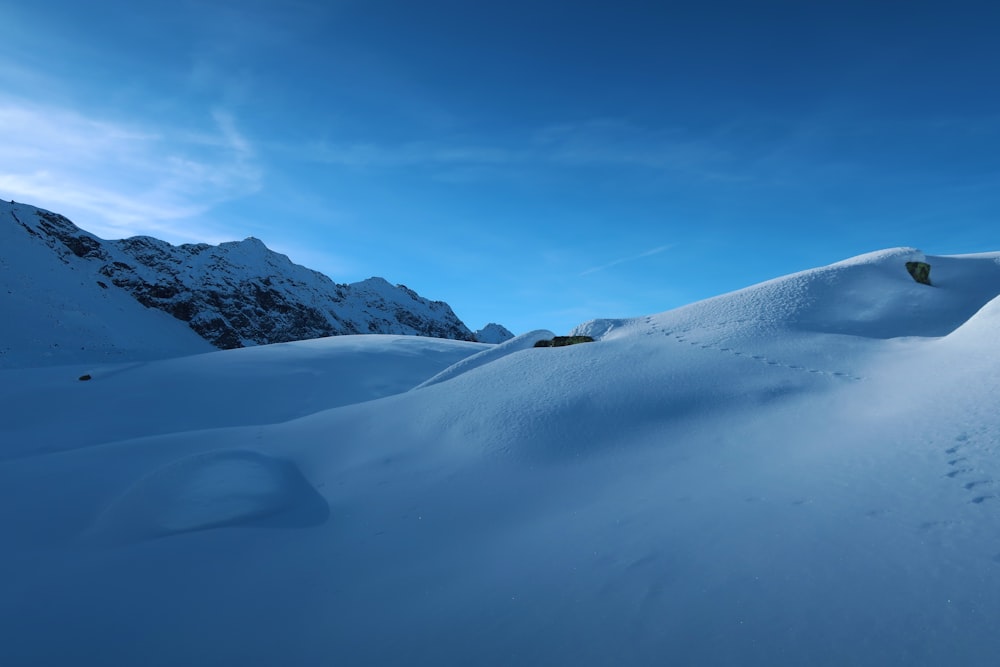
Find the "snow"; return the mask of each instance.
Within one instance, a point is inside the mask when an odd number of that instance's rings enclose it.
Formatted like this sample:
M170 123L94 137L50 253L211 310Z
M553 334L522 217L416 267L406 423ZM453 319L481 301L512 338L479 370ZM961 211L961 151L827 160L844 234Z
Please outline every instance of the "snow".
M325 500L313 489L293 463L249 450L226 450L197 454L167 464L141 479L111 504L97 519L91 533L98 541L104 536L113 541L136 541L231 525L300 525L303 517L308 525L322 524L330 513Z
M477 341L486 343L497 344L507 341L514 337L514 334L500 324L494 323L488 323L485 327L476 331L474 335Z
M0 340L0 369L75 363L79 361L123 361L172 357L216 349L180 321L163 312L146 308L125 292L111 285L107 279L71 260L53 261L53 252L36 233L25 239L24 228L37 220L35 207L21 204L3 204L0 212L23 224L12 224L5 218L0 225L0 246L6 250L0 255L0 322L4 323ZM103 279L104 287L98 287L96 281Z
M480 366L494 362L507 355L523 350L534 347L536 342L553 338L555 334L547 330L535 330L513 338L460 360L415 387L420 388L446 381Z
M324 410L406 391L455 362L490 347L482 344L423 337L373 334L364 336L341 336L160 360L115 364L83 364L60 368L0 370L0 402L10 413L5 422L5 446L0 449L0 460L28 453L90 446L116 440L164 433L283 422ZM84 383L77 379L86 374L93 379ZM72 438L66 438L67 426L72 425ZM56 412L58 420L47 417Z
M0 665L97 663L162 665L269 664L994 665L1000 646L1000 464L999 364L1000 253L927 258L934 286L917 285L903 267L920 252L903 247L866 255L648 317L586 323L577 329L600 340L562 348L532 348L537 331L498 345L395 336L350 336L157 360L9 369L1 372L0 570L8 574L0 604Z

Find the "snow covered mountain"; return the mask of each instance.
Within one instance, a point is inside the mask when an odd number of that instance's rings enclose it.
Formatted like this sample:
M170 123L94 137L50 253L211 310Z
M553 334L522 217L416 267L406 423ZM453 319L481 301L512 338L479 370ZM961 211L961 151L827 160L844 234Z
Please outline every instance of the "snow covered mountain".
M478 342L498 344L514 338L514 334L500 324L494 323L489 323L482 329L475 331L475 338Z
M865 255L648 317L588 322L577 329L598 341L559 348L532 347L552 332L536 331L498 345L402 336L346 336L130 364L93 363L0 371L0 569L7 574L0 602L0 665L67 664L87 660L113 665L315 664L829 666L993 666L1000 651L1000 409L1000 253L939 257L902 247ZM915 259L930 263L933 286L914 283L904 266Z
M0 368L24 367L89 362L138 361L208 352L216 349L182 321L162 311L145 307L127 291L112 284L99 270L102 264L80 258L66 245L40 228L40 211L30 206L0 203L0 364ZM100 242L81 232L80 243L90 243L98 249ZM84 246L75 246L84 253Z
M5 283L13 297L4 308L12 311L14 299L24 306L38 301L30 285L39 272L59 272L52 265L59 262L73 273L76 305L69 309L87 318L92 304L113 300L118 308L120 299L111 295L123 289L142 305L172 315L217 348L226 349L343 334L370 333L418 335L472 341L476 338L445 302L429 301L402 285L393 286L380 277L352 284L336 284L324 275L291 262L286 256L271 251L255 238L212 246L205 244L172 245L146 236L106 242L80 229L64 217L28 205L0 202L0 226L3 230ZM119 349L103 338L81 342L92 349ZM188 344L189 336L182 336L170 349ZM176 335L177 327L169 327L159 338ZM7 311L7 321L18 321L18 313ZM33 336L44 337L44 329L32 327ZM39 341L53 349L59 341ZM21 308L38 315L37 307Z

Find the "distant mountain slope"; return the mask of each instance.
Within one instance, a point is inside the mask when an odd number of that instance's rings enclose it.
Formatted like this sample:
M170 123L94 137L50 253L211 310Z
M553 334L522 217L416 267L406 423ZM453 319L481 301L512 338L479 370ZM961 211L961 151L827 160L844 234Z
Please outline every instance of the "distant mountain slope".
M28 252L35 258L29 263L18 260L6 282L20 282L22 303L36 303L23 278L60 263L76 273L76 301L90 305L108 290L122 289L144 306L160 310L183 322L215 347L226 349L344 334L369 333L416 335L472 341L476 338L445 302L428 300L402 285L393 286L379 277L352 284L338 284L319 273L296 264L254 238L212 246L205 244L172 245L157 239L143 236L108 242L80 229L63 216L27 205L0 202L0 223L4 227L5 256L13 258ZM48 257L37 251L44 246L51 251Z
M500 324L494 323L489 323L483 328L475 332L475 337L478 342L496 344L502 343L515 337L513 333Z
M216 350L183 322L163 312L145 307L98 272L98 267L78 258L65 246L23 222L35 221L36 209L28 206L3 203L0 207L0 368L7 368L99 362L135 361L188 355Z

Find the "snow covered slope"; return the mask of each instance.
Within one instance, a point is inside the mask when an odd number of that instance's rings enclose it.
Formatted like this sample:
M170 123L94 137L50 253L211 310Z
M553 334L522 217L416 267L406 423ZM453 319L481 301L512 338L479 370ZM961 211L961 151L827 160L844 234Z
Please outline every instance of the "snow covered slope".
M32 453L86 447L116 440L172 432L283 422L333 407L361 402L409 390L428 377L464 358L494 347L476 343L413 336L350 335L248 348L139 363L97 364L0 371L0 403L7 414L0 460ZM72 437L66 438L67 426L72 424ZM85 374L92 378L84 383L77 379Z
M765 338L768 332L805 332L843 334L879 339L908 336L942 336L954 330L1000 292L1000 264L995 253L949 257L927 256L914 248L896 248L871 253L819 268L769 281L653 317L633 320L599 320L581 325L573 333L605 338L621 335L623 330L650 323L713 330L712 336L725 337ZM932 288L912 280L904 267L907 261L926 261L931 264Z
M560 348L413 345L384 365L374 359L392 352L392 340L355 336L356 353L372 356L352 369L368 368L387 389L370 393L361 382L326 395L330 376L309 377L307 358L331 353L323 346L296 348L291 371L282 371L278 348L202 354L207 374L162 362L142 366L141 384L173 382L155 419L106 410L89 430L58 417L62 404L115 402L141 383L97 369L91 382L76 381L77 368L0 373L4 385L36 394L0 419L0 441L18 456L0 463L0 570L10 574L0 601L0 665L61 664L87 658L104 664L191 665L233 664L722 665L994 665L1000 648L1000 412L996 409L1000 386L1000 254L928 258L935 287L915 284L902 265L917 252L900 248L797 274L649 318L588 323L580 328L600 341ZM11 419L48 398L53 423ZM249 351L268 356L251 402L244 389L254 373ZM42 440L61 443L60 452L36 453ZM202 400L221 418L194 414Z
M341 334L366 333L420 335L471 341L475 337L444 302L427 300L402 285L393 286L379 277L348 285L334 283L327 276L295 264L254 238L212 246L204 244L174 246L149 236L106 242L80 229L62 216L26 205L0 202L0 227L4 242L2 285L14 296L3 305L10 322L29 321L34 325L13 335L31 335L34 347L64 345L45 323L54 319L84 346L118 349L140 346L159 349L163 346L131 336L130 317L105 318L110 308L116 314L126 294L143 305L173 316L216 347L225 349ZM30 356L21 340L7 346L8 354ZM189 348L190 335L166 347L172 352ZM165 325L161 339L175 336L178 326ZM76 332L64 312L72 318L86 320ZM119 340L108 342L105 330L119 332ZM64 299L51 296L63 289L71 291ZM65 286L59 279L68 273L72 274Z
M478 342L497 344L507 341L514 338L514 334L500 324L494 323L489 323L482 329L475 331L475 337Z
M0 203L0 360L0 368L93 362L154 359L206 352L216 349L181 321L161 311L147 308L138 302L127 292L113 285L92 266L76 257L71 250L61 244L54 254L53 242L34 230L32 224L38 221L36 208L20 204Z
M531 348L540 340L551 339L555 334L547 330L535 330L516 337L465 358L446 368L415 387L418 389L445 381L484 365L494 362L501 358L510 354Z

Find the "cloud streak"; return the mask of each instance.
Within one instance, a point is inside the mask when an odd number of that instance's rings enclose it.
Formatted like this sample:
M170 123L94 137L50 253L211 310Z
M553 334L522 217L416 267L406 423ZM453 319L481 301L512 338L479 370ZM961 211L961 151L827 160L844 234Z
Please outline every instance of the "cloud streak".
M85 226L101 236L116 237L159 232L169 236L205 239L204 230L184 229L184 223L223 202L250 194L260 189L262 172L251 143L239 132L235 119L223 110L214 111L207 131L194 132L177 127L154 127L109 121L64 108L38 105L16 99L0 99L0 144L6 159L0 167L0 189L9 197L54 208L66 214L85 216Z
M603 271L614 267L658 254L666 251L674 247L674 244L667 244L652 248L643 252L614 260L610 262L584 270L579 275L580 277Z
M704 180L743 180L747 177L738 170L736 156L711 139L686 137L682 131L654 130L611 119L598 119L582 122L548 126L502 143L477 141L462 137L433 141L422 141L393 144L374 142L319 142L295 151L310 160L335 166L354 169L385 169L421 167L431 169L463 169L490 168L485 174L494 175L497 168L523 169L529 167L565 169L596 168L631 168L687 175Z
M529 160L531 156L526 152L497 147L474 145L448 144L429 142L410 142L392 146L373 143L345 143L339 144L321 143L313 145L305 153L309 159L327 164L352 168L388 168L416 166L486 164L492 165L517 163Z

